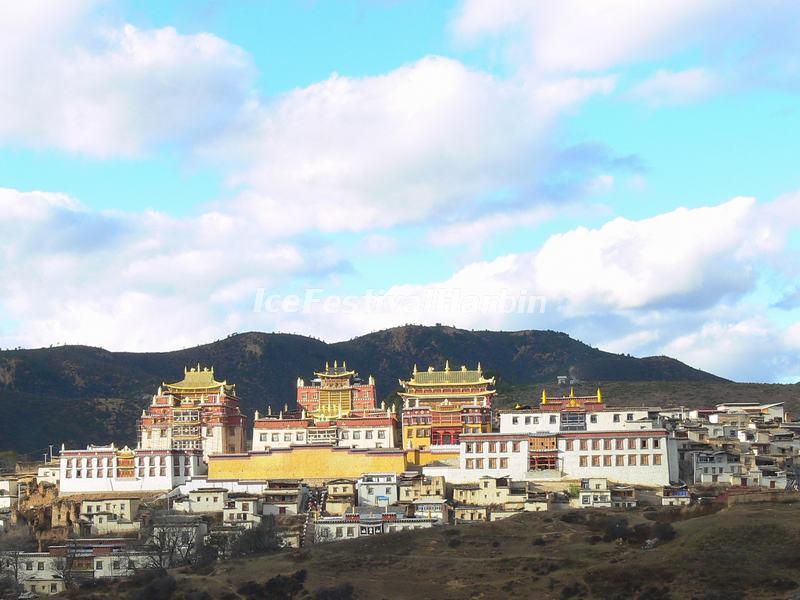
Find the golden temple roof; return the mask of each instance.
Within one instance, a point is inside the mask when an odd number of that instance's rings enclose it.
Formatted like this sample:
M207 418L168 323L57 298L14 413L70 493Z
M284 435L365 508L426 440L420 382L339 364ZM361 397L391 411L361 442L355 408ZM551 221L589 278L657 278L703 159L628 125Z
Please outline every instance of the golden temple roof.
M215 380L213 367L201 367L199 363L196 367L188 368L184 368L184 379L175 383L163 384L163 387L168 390L176 390L180 391L195 390L218 389L223 386L226 390L233 388L233 385L226 384L226 381L219 381Z
M476 370L469 370L465 365L456 370L451 369L447 360L444 370L437 371L431 366L425 371L418 371L415 365L412 377L408 382L401 382L413 385L430 385L453 384L494 384L494 378L485 379L479 362Z
M354 371L348 371L345 360L340 367L338 361L334 361L332 368L328 362L326 362L324 371L313 373L319 377L353 377L358 374Z

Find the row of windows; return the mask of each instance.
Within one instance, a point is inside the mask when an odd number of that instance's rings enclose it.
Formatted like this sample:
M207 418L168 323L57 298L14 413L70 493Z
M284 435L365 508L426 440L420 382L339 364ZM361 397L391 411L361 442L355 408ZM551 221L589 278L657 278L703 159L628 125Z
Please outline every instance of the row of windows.
M634 454L625 455L619 454L617 455L593 455L589 456L583 455L579 456L579 467L586 467L590 466L595 467L609 467L614 466L618 467L627 466L649 466L651 463L651 455L647 454L640 455ZM662 464L662 454L652 454L652 465L658 466Z
M580 450L588 450L590 445L592 450L600 450L601 448L605 450L610 450L614 449L618 450L629 449L659 449L662 441L658 438L617 438L589 439L583 438L578 441ZM566 451L573 451L576 440L572 439L566 439Z
M293 434L288 432L282 434L282 441L287 442L297 441L299 442L304 441L306 435L302 432L296 432ZM386 439L386 430L380 429L376 431L370 430L363 431L364 435L364 439ZM267 433L260 433L260 441L264 442L268 441L277 442L281 442L281 433L275 433L269 434ZM340 432L340 439L350 439L351 435L350 431L345 430ZM361 439L362 431L356 430L352 432L352 439L357 440Z
M507 453L509 448L509 443L505 441L493 442L467 442L465 445L465 453L481 453L485 452L492 453ZM520 442L516 441L510 442L511 451L516 453L520 451Z
M508 469L508 458L502 457L500 458L490 458L485 461L483 458L473 459L466 459L465 469L483 469L485 463L488 467L488 469Z
M535 425L540 423L540 416L524 416L524 424L529 425L533 424ZM589 414L589 423L598 423L598 416L595 414ZM613 422L617 423L621 422L621 414L615 413L612 417ZM549 424L555 424L557 421L557 415L549 415L548 420ZM634 421L634 413L626 413L626 421ZM515 416L512 419L512 424L520 424L520 419L523 417Z

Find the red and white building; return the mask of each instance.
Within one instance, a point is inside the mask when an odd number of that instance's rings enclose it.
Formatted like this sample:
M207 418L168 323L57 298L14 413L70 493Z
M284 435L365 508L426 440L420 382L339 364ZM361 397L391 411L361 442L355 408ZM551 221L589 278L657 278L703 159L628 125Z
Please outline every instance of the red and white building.
M139 448L143 450L200 450L204 461L211 454L240 453L246 451L245 432L245 416L241 413L234 385L214 380L214 368L201 368L199 363L196 368L185 369L183 381L170 384L163 383L153 397L151 404L143 413L139 420Z
M62 447L59 457L59 482L61 494L111 492L133 492L166 491L184 483L191 478L206 473L206 467L199 450L156 450L117 448L112 444L108 446L89 446L85 449L75 450L67 450Z

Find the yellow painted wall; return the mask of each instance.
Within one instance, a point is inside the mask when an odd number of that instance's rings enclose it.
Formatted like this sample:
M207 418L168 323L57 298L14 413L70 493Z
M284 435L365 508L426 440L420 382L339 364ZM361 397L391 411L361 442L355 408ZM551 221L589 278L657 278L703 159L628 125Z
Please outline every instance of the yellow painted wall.
M459 455L459 451L449 452L431 451L429 447L425 449L416 449L407 451L407 460L409 464L420 466L423 466L435 461L443 461L453 459L458 461Z
M294 448L288 451L277 451L236 456L210 456L208 463L208 480L219 479L315 479L356 478L365 473L386 472L399 473L408 469L404 453L400 450L389 453L385 452L353 451L328 447L311 447Z

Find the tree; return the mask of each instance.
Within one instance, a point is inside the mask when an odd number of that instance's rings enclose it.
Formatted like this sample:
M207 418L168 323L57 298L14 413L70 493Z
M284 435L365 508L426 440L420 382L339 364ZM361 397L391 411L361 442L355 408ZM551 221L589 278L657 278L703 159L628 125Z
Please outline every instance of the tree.
M281 543L278 535L274 517L270 516L265 516L257 527L242 532L233 542L231 553L234 556L245 556L255 554L264 554L274 552L281 548Z
M18 526L11 529L0 537L0 582L0 589L16 594L21 591L22 572L24 563L21 556L26 552L36 551L37 547L35 538L27 526Z
M155 527L150 536L145 546L145 550L147 557L147 566L153 569L164 570L180 564L188 563L196 548L197 538L197 528L180 524L174 525L163 524Z

